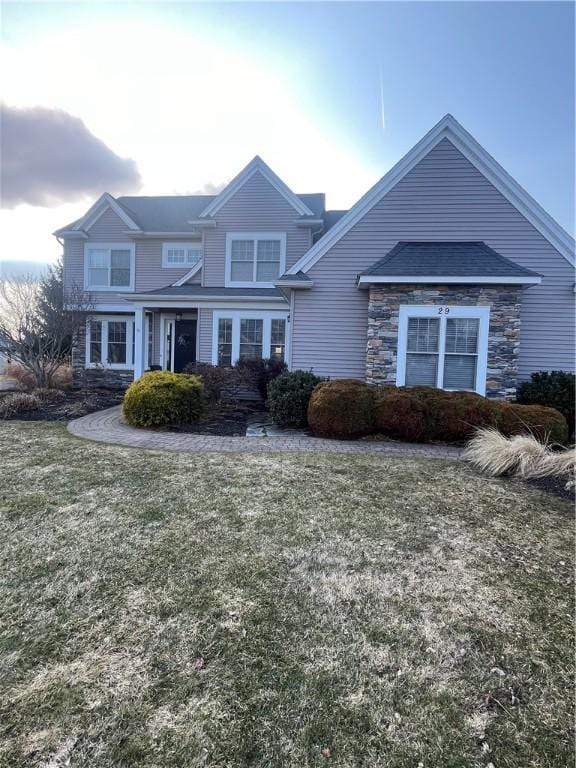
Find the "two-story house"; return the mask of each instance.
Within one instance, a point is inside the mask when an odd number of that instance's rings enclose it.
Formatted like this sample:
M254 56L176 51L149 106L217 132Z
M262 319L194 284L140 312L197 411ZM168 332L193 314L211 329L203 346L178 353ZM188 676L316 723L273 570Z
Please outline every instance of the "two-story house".
M178 372L193 361L230 365L240 358L269 357L285 360L290 369L311 369L321 376L362 378L371 383L420 384L475 391L497 397L513 397L517 382L537 370L574 370L574 245L571 238L451 116L446 116L348 211L326 211L324 194L295 194L258 156L216 196L119 197L104 194L81 219L54 233L63 242L65 286L83 286L94 308L73 357L74 371L101 381L127 383L153 365Z

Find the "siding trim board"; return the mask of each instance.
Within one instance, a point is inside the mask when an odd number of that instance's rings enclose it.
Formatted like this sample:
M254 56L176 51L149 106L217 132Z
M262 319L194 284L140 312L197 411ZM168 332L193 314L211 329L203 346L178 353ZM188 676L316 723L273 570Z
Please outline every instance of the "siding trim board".
M449 113L438 123L378 182L295 264L287 271L291 274L310 269L357 223L421 161L443 140L449 140L484 176L566 259L570 264L574 266L574 241L559 225Z

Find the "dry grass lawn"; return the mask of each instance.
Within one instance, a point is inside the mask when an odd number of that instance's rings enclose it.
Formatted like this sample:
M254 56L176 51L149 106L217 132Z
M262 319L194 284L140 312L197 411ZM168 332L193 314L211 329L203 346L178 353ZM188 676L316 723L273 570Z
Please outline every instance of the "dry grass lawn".
M573 518L570 504L513 480L483 478L463 464L435 460L315 455L201 456L144 452L80 442L68 435L60 424L0 424L0 765L12 768L126 768L226 767L293 768L332 766L351 768L560 768L573 765Z

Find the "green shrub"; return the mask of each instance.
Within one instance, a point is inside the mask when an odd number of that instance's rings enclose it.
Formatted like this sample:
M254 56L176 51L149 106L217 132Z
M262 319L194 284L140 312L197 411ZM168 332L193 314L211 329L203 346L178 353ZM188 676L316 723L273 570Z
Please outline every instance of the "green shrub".
M305 427L307 423L307 415L309 402L313 389L324 380L307 371L298 370L284 373L272 380L268 388L268 405L272 421L280 426L295 427Z
M374 401L373 392L369 386L362 382L354 380L337 380L320 383L312 393L308 408L308 423L313 432L321 436L347 439L360 437L371 433L374 428Z
M539 372L531 374L531 381L520 383L517 392L517 402L521 404L541 405L554 408L564 416L572 433L575 425L576 374L559 371L551 372Z
M531 434L541 442L548 442L563 445L567 443L569 432L567 421L559 411L549 407L537 405L525 405L514 403L499 403L499 413L498 428L506 437L521 434Z
M202 413L202 383L198 376L161 371L145 373L140 379L133 382L126 392L123 403L123 411L127 422L133 426L145 427L196 422Z
M428 407L422 399L413 394L408 390L385 386L374 390L374 410L375 430L388 436L413 442L422 440L426 432L428 420Z
M0 397L0 418L8 418L23 413L36 410L40 407L40 400L35 395L23 392L14 392Z

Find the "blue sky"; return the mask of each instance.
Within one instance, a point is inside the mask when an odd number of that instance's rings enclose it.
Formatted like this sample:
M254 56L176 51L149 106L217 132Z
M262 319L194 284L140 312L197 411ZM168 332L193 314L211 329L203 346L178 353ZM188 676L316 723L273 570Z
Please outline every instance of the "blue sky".
M332 207L348 207L448 111L569 231L574 233L574 5L554 2L254 3L29 4L22 2L3 5L3 43L11 58L4 99L8 105L58 107L83 120L87 128L122 158L133 158L140 172L143 194L185 193L228 180L257 152L298 192L325 191ZM17 229L24 215L36 212L39 227L51 231L71 219L91 202L87 197L52 201L49 207L23 205L2 213L1 224Z

